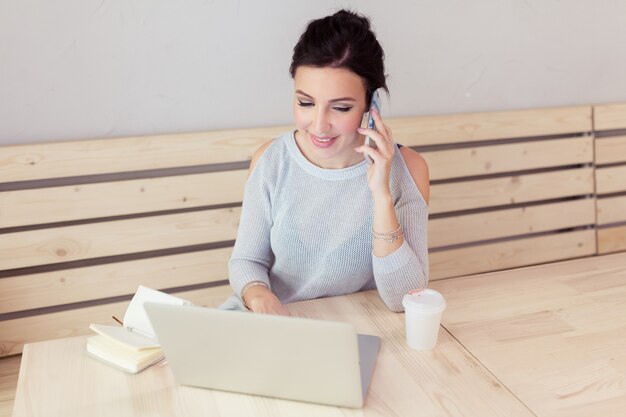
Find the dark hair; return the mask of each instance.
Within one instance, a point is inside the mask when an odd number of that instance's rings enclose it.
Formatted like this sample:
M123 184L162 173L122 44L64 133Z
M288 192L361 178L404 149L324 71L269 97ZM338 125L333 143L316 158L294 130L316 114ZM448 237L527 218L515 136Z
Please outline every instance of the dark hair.
M290 74L293 79L299 66L346 68L358 75L364 80L366 92L366 103L368 107L371 95L377 88L383 88L389 95L384 72L384 52L370 26L369 18L347 10L340 10L333 15L310 21L294 48L290 70Z

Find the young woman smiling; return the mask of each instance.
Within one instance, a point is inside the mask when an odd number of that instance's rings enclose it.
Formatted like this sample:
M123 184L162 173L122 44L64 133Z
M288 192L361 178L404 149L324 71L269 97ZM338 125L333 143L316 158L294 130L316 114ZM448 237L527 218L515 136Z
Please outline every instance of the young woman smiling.
M402 296L411 290L426 287L428 280L427 226L429 186L428 166L419 154L394 142L391 130L386 126L378 113L373 114L376 130L361 128L373 92L381 88L387 91L384 70L384 52L371 29L368 18L342 9L333 15L310 22L295 47L290 72L294 82L294 116L296 129L264 144L253 156L246 185L238 235L229 264L229 278L234 294L221 308L249 309L253 312L288 315L284 304L301 300L338 295L376 288L385 304L393 311L402 311ZM377 149L364 145L365 136L372 137ZM365 153L373 159L373 164L366 163Z

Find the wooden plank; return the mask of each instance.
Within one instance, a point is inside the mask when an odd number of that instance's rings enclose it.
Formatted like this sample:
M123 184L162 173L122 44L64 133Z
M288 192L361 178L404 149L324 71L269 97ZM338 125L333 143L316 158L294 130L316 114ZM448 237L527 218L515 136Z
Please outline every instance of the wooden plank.
M577 107L549 108L538 109L444 115L391 119L385 119L386 124L392 128L394 139L406 146L415 146L434 145L514 138L567 134L579 132L590 132L592 128L590 105Z
M483 146L451 150L427 152L421 154L428 162L431 180L437 180L526 170L589 163L593 162L593 138L589 136L553 140L547 140L510 144Z
M90 323L114 324L111 315L123 315L128 305L129 301L114 303L59 312L4 321L0 321L0 356L5 356L20 353L25 343L72 336L85 335L93 333L88 329ZM188 300L197 305L209 307L217 307L233 292L228 285L182 292L174 295Z
M231 240L235 239L240 215L240 207L228 208L122 220L4 234L0 242L0 270L3 270L118 255L207 243Z
M485 272L543 263L577 257L590 256L596 253L595 236L595 230L578 231L502 242L436 252L430 254L430 280L435 280Z
M593 107L594 111L594 126L595 130L601 130L626 129L626 103L613 103L615 104L598 105Z
M595 160L596 164L605 164L622 162L626 162L626 136L616 136L612 137L596 138L595 145Z
M603 225L626 221L626 196L617 196L619 197L603 198L597 199L597 225Z
M2 175L1 182L9 182L134 171L232 162L249 160L254 151L263 143L292 129L291 125L263 128L241 129L135 137L100 139L46 143L0 147L0 171Z
M248 170L237 170L222 172L124 181L12 191L2 192L0 202L0 228L39 224L124 215L241 202Z
M626 225L615 227L598 229L597 233L598 245L598 253L603 254L626 251Z
M21 355L14 355L0 359L0 416L8 416L12 415L13 406L16 390L21 361Z
M596 191L598 195L626 191L626 165L623 166L596 168Z
M171 288L227 280L229 275L227 265L232 248L225 248L129 261L20 276L10 277L0 279L0 314L112 297L125 295L134 293L139 285L157 289Z
M446 184L438 184L431 187L430 213L432 214L503 205L590 194L594 192L593 168L580 168L525 175L458 182Z
M509 209L436 219L430 220L428 226L428 236L429 247L433 248L512 236L563 229L580 226L595 224L595 200L590 198L533 206Z

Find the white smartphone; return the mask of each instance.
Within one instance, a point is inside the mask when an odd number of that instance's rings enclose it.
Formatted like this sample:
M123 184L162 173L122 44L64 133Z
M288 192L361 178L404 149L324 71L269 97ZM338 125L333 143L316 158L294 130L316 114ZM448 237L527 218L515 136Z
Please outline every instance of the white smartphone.
M375 124L372 113L372 109L376 109L376 110L380 115L380 109L381 105L378 90L375 90L372 95L370 102L370 106L368 114L368 118L367 127L369 129L375 129ZM377 148L376 147L375 141L368 136L366 136L365 141L365 145L369 146L373 148ZM374 162L370 156L366 154L365 157L369 164L373 164Z

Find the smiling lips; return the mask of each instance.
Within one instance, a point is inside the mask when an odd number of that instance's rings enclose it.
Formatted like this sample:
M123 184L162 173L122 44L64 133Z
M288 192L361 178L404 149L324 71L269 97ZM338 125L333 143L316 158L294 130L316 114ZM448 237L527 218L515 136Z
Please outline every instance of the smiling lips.
M311 141L316 147L323 148L328 148L334 143L338 136L336 137L320 137L313 135L309 133L309 137Z

